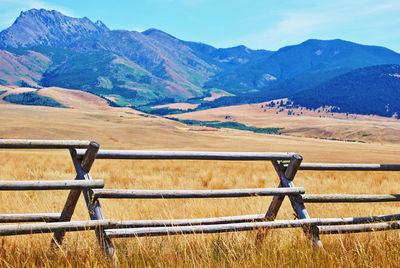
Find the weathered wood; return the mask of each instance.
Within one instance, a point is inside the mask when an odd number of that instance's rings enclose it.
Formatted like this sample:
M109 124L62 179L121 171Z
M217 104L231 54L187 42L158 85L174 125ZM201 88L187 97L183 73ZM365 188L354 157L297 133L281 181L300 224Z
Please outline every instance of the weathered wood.
M235 223L248 222L264 221L264 214L255 214L253 215L231 216L227 217L205 218L184 219L162 220L129 220L119 221L117 224L117 228L129 228L152 227L179 226L205 225Z
M239 197L269 196L286 195L301 194L305 192L304 188L299 187L295 188L266 188L244 189L209 190L119 190L115 189L93 190L94 196L96 198L119 198L142 199L163 199L186 198L216 198Z
M294 153L277 153L273 152L269 153L243 152L211 152L189 151L144 151L122 150L100 150L95 158L100 159L176 159L199 160L229 160L246 161L269 160L287 160L291 159ZM77 156L81 157L85 154L85 150L77 150Z
M67 222L45 223L27 224L5 225L0 226L0 236L19 235L29 234L46 233L56 232L61 231L65 232L80 231L91 230L99 228L111 228L115 227L117 222L110 220L101 220L99 221L81 221Z
M400 214L396 214L392 215L385 215L369 217L345 218L325 218L317 219L319 218L295 220L280 220L265 222L253 222L243 223L221 224L209 225L187 226L165 227L131 228L123 229L107 229L106 232L110 238L125 237L155 236L185 234L230 232L241 231L245 231L256 230L260 228L266 229L289 228L295 228L299 227L308 228L311 226L336 225L356 224L389 221L397 220L400 219Z
M60 213L37 213L35 214L0 214L0 223L8 223L27 222L54 222L58 221L60 217Z
M93 195L91 192L87 191L83 191L90 218L92 220L102 220L105 218L104 217L100 204L98 200L94 200ZM100 228L96 229L96 236L100 246L103 250L107 256L111 256L114 258L116 258L114 246L111 240L107 235L104 230L104 228Z
M70 149L70 153L77 173L75 180L85 180L85 175L87 175L90 170L90 168L95 160L95 156L99 149L99 144L91 141L88 148L85 152L85 154L82 159L79 163L75 160L76 153L76 149ZM71 220L73 214L80 195L82 190L71 190L68 196L60 217L59 222L66 222ZM66 232L60 231L55 233L52 242L53 247L56 243L61 244ZM87 164L84 171L81 166L80 162L84 162Z
M375 223L369 224L345 225L341 226L322 226L318 227L319 229L319 233L322 234L338 234L353 233L368 232L385 231L389 230L400 229L400 222L398 221L396 222Z
M270 221L275 219L283 201L285 196L275 196L270 204L270 205L266 214L265 215L265 220L266 220ZM297 170L302 160L302 157L298 155L294 155L291 160L287 167L285 172L285 176L289 181L293 180L297 172ZM280 182L278 186L278 188L282 188L283 186L282 182ZM281 172L278 172L278 176L281 177ZM285 187L284 189L290 189Z
M294 178L300 166L303 159L302 156L296 154L292 156L291 160L288 165L285 171L285 178L290 181L292 181Z
M15 149L61 149L66 148L64 149L75 148L88 148L90 141L82 140L38 140L16 139L0 139L0 148L4 148L6 149L10 148Z
M311 219L305 207L303 201L302 203L301 195L293 195L289 197L292 207L296 214L299 219ZM291 188L295 187L292 180L289 180L286 176L286 172L284 172L284 168L282 163L278 163L277 161L272 161L274 167L280 178L283 187ZM314 226L308 226L302 229L306 235L307 235L312 242L314 247L321 248L323 243L319 240L318 228ZM289 172L288 175L294 175L297 173L294 171L289 171L290 169L294 170L300 166L302 160L302 156L298 156L292 158L288 168L285 170Z
M93 180L89 172L98 152L99 144L95 143L92 143L91 146L97 148L97 150L93 150L91 151L87 150L83 159L78 159L75 150L71 151L71 155L75 169L78 175L78 178L88 181ZM100 204L97 199L96 201L94 198L92 189L88 191L82 190L91 220L103 220L104 218ZM98 228L95 232L100 246L107 256L111 256L114 258L116 257L114 247L112 241L107 236L102 228Z
M306 195L302 195L302 199L304 203L353 203L374 202L396 202L400 201L400 195L360 195L338 194L308 194Z
M63 181L57 180L55 181L0 181L0 191L11 191L34 190L59 190L72 189L95 188L104 188L104 181L102 180L87 181L65 180Z
M286 177L281 164L276 161L272 161L274 167L280 178L282 186L288 188L295 188L294 184L293 184L292 180L288 180ZM290 198L291 204L299 219L305 219L310 218L303 204L302 204L298 202L298 198ZM290 161L296 162L300 161L302 160L297 158ZM294 166L298 166L297 162L297 164L293 164Z
M84 173L89 173L90 170L95 160L100 147L100 146L98 143L94 142L90 142L90 147L86 150L83 158L80 164L80 167ZM74 154L77 152L75 151L73 154Z
M274 196L265 215L264 219L267 221L271 221L275 220L279 210L282 204L285 197L286 196ZM293 180L297 172L297 170L302 160L302 157L298 155L294 155L286 168L285 175L288 180L291 181ZM261 242L265 237L265 236L268 231L269 230L260 230L257 235L256 240L257 243L261 243ZM281 178L283 170L280 166L280 170L279 173L276 169L279 178ZM282 182L281 179L278 188L279 188L290 189L285 187L284 187ZM277 160L274 164L278 164Z
M300 170L317 170L324 171L322 170L329 171L400 171L400 165L390 164L347 164L325 163L302 163L299 169Z
M285 197L285 195L281 195L283 196L274 196L271 202L267 212L264 216L264 219L267 221L274 221L280 208L282 204ZM282 184L280 183L278 186L278 188L282 188ZM284 189L286 189L285 187Z

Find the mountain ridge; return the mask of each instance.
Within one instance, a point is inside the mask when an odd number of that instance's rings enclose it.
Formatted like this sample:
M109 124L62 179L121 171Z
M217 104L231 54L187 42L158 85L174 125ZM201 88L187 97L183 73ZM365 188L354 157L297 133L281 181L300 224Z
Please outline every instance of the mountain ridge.
M206 87L216 87L235 88L252 87L259 90L267 89L276 85L267 81L263 81L266 74L277 78L275 82L279 81L283 82L289 79L301 79L301 76L306 76L309 83L314 81L307 76L317 77L317 74L331 72L332 74L325 78L326 80L353 69L382 64L396 64L400 63L400 54L386 48L377 46L367 46L339 39L327 40L309 39L297 45L286 46L280 49L264 60L239 67L235 70L228 73L221 73L206 83ZM301 89L305 86L299 82L290 87L291 90ZM227 84L228 79L231 84Z
M305 90L310 90L339 76L363 67L392 64L400 64L400 54L384 47L363 45L339 39L326 40L310 39L298 44L283 47L276 51L261 50L253 50L242 45L228 48L216 48L207 44L182 40L158 29L150 28L144 31L111 30L101 21L92 22L89 18L72 18L54 10L34 9L22 12L12 25L0 33L0 84L38 87L43 86L53 86L76 89L93 93L102 97L115 100L116 104L136 106L166 101L177 102L193 98L200 99L213 93L223 91L237 96L218 99L213 102L204 102L199 107L248 103L276 98L289 97Z
M66 16L55 10L50 11L43 9L33 9L20 13L20 15L11 26L0 33L0 48L19 47L27 47L35 45L41 45L56 46L70 42L80 38L84 35L92 35L110 30L100 21L94 23L86 17L82 18L75 18Z
M391 64L389 65L380 65L361 68L352 71L338 76L321 84L314 88L302 91L292 96L291 99L294 103L308 108L315 109L320 107L329 106L333 107L333 110L347 113L364 114L372 114L389 117L395 116L396 118L400 118L400 65Z
M93 23L87 18L72 18L55 11L33 9L22 13L10 27L0 33L0 47L14 53L16 48L26 54L31 50L40 53L44 52L44 56L51 58L51 63L40 79L33 80L22 76L19 84L24 84L65 87L94 92L101 95L120 95L120 99L135 105L148 102L171 98L177 101L206 95L210 90L203 88L203 84L214 74L220 72L225 65L237 65L243 64L242 59L232 60L227 64L221 63L203 55L183 41L157 29L150 29L141 33L136 31L118 30L110 30L100 21ZM82 73L88 73L88 77L82 77ZM16 83L15 81L8 78L8 82ZM2 80L7 82L4 75ZM110 56L114 58L107 61ZM102 69L105 73L97 71ZM62 77L67 77L69 81Z

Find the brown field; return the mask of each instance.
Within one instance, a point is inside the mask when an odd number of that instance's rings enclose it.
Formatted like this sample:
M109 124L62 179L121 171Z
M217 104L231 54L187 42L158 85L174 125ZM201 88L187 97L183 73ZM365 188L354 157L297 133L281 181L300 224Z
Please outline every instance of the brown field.
M198 104L184 103L170 103L172 104L168 104L160 105L152 107L153 108L167 108L174 109L185 110L193 109L197 108Z
M181 102L183 103L172 103L154 106L151 108L155 109L160 108L164 108L177 109L186 111L190 109L194 109L198 107L199 105L200 104L196 104ZM221 97L230 95L232 95L227 92L222 90L218 90L218 92L214 91L211 92L211 95L212 96L203 98L204 101L212 101Z
M279 127L284 128L282 134L291 136L315 138L330 139L337 139L347 141L378 142L387 143L400 143L400 120L376 116L359 115L329 112L329 109L318 109L313 111L302 108L293 109L270 107L265 106L270 102L254 104L224 107L181 114L169 115L171 117L187 120L187 119L205 121L210 121L217 120L222 122L227 121L236 121L250 126L259 127ZM293 114L288 116L289 111Z
M212 96L203 98L203 100L208 101L212 101L216 99L220 98L224 96L230 95L230 94L224 91L219 90L221 91L217 92L212 91L211 94L211 95Z
M22 87L10 87L0 86L0 91L5 90L7 90L8 91L0 95L1 96L0 100L0 104L8 103L1 99L4 97L11 94L17 94L27 92L35 91L37 89Z
M55 90L56 98L74 103L70 109L25 106L0 104L0 138L87 139L96 140L105 148L176 150L245 151L293 151L302 155L307 162L399 163L400 147L394 143L367 143L345 142L299 137L258 134L238 130L192 131L202 127L191 127L158 117L150 117L128 108L113 108L100 105L90 109L88 103L97 103L92 97L79 96L72 100L71 91ZM335 267L340 266L361 267L396 267L400 260L399 231L347 235L323 236L324 250L313 250L299 229L269 231L264 244L258 245L254 244L255 232L249 232L209 235L193 235L145 238L115 239L120 266L152 266L181 267L185 266L216 267ZM94 179L104 179L107 188L160 189L210 189L276 187L278 179L270 163L258 162L143 160L139 161L119 160L96 160L92 172ZM51 234L7 237L0 238L0 262L2 267L62 266L69 267L84 266L95 267L108 265L97 245L93 232L67 233L65 243L58 251L49 250ZM262 213L266 212L271 199L267 197L256 198L191 200L136 200L124 201L102 200L102 206L106 218L117 219L160 219L210 217ZM336 172L300 171L296 177L294 185L305 187L307 193L399 193L398 172ZM73 179L75 175L67 150L55 151L0 150L0 180ZM47 192L2 192L0 196L0 213L49 212L60 212L67 196L67 191ZM311 217L362 216L397 213L398 206L390 203L376 205L366 204L343 205L339 204L306 204ZM74 215L73 220L88 220L87 210L81 198ZM293 219L293 213L286 199L279 214L278 219ZM282 115L282 123L286 122Z

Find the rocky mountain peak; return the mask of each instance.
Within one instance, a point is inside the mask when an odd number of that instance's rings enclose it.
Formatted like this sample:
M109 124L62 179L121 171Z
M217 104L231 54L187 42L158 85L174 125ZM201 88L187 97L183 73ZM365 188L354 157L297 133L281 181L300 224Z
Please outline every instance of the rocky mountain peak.
M98 28L103 29L106 31L110 30L109 29L102 21L98 20L95 22L95 24Z
M166 33L162 31L155 28L150 28L146 30L141 33L145 35L158 34L164 34Z
M144 35L158 39L164 38L178 40L176 41L180 41L180 40L173 36L165 32L155 28L150 28L146 30L142 32L140 32Z
M54 10L51 11L43 9L32 9L27 11L21 12L20 16L15 21L12 26L0 33L0 47L29 47L41 45L50 46L64 46L84 36L94 35L110 30L100 21L93 23L89 18L74 18L66 16L59 12Z

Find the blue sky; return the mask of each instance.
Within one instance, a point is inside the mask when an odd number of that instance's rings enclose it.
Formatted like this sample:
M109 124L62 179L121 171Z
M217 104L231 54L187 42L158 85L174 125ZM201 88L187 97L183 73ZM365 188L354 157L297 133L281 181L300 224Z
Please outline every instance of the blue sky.
M99 0L71 0L65 1L43 0L0 0L0 30L4 29L11 25L22 10L37 8L55 9L67 15L75 17L87 17L94 21L101 20L111 29L123 29L143 31L148 28L154 27L169 33L183 40L200 41L218 47L229 47L242 44L254 49L260 48L274 50L287 45L296 44L311 38L322 39L330 39L339 38L364 44L385 46L400 53L400 0L268 0L118 0L107 1Z

